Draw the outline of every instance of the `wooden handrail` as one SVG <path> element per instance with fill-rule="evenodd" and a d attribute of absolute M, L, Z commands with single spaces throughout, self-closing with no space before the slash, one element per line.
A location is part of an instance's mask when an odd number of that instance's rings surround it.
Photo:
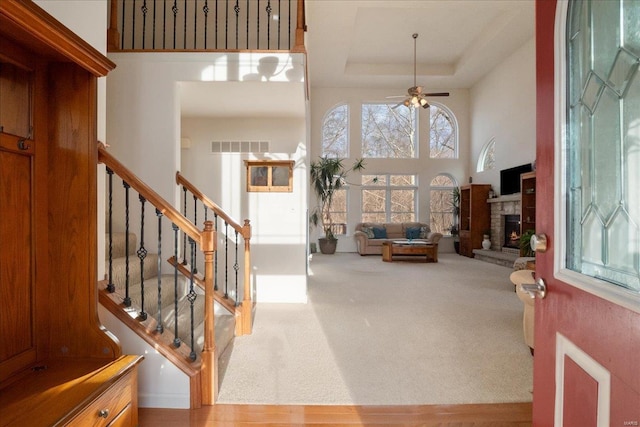
<path fill-rule="evenodd" d="M 124 180 L 134 189 L 154 206 L 165 216 L 196 242 L 198 242 L 203 250 L 203 241 L 201 233 L 193 223 L 186 218 L 152 189 L 135 175 L 107 151 L 105 145 L 99 142 L 98 145 L 98 161 L 104 164 L 115 173 Z"/>
<path fill-rule="evenodd" d="M 201 201 L 206 206 L 212 210 L 221 218 L 233 228 L 241 234 L 244 239 L 250 239 L 250 235 L 245 235 L 246 231 L 244 227 L 234 220 L 221 208 L 185 178 L 178 172 L 176 172 L 176 183 L 183 186 Z"/>

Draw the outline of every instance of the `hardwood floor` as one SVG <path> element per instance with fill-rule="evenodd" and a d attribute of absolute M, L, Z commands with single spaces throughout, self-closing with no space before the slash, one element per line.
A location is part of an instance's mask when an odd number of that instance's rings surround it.
<path fill-rule="evenodd" d="M 307 425 L 322 426 L 368 426 L 375 425 L 398 426 L 453 427 L 519 427 L 532 426 L 532 403 L 510 403 L 505 404 L 435 405 L 403 406 L 342 406 L 320 405 L 307 406 L 299 405 L 220 405 L 204 407 L 196 410 L 139 408 L 139 423 L 140 427 L 153 426 L 163 427 L 238 426 L 254 425 L 269 426 Z"/>

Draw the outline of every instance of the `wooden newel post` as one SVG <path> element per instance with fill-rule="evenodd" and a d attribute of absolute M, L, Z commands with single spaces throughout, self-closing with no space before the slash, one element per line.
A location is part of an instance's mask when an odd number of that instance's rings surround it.
<path fill-rule="evenodd" d="M 253 305 L 251 287 L 251 255 L 250 250 L 251 228 L 249 219 L 245 219 L 242 229 L 242 234 L 244 242 L 244 280 L 243 297 L 241 315 L 240 329 L 238 329 L 238 324 L 236 331 L 240 335 L 247 335 L 252 333 L 252 323 Z"/>
<path fill-rule="evenodd" d="M 204 345 L 202 355 L 202 373 L 203 377 L 202 386 L 202 403 L 206 405 L 213 405 L 217 399 L 218 391 L 218 377 L 217 358 L 215 342 L 214 303 L 214 253 L 216 249 L 217 234 L 214 228 L 213 221 L 205 221 L 205 225 L 201 235 L 201 247 L 204 254 L 205 276 L 205 312 Z"/>
<path fill-rule="evenodd" d="M 297 5 L 297 19 L 296 24 L 294 46 L 291 52 L 298 52 L 305 53 L 304 34 L 306 30 L 305 4 L 304 0 L 298 0 Z"/>
<path fill-rule="evenodd" d="M 109 27 L 107 33 L 107 47 L 108 51 L 115 51 L 120 50 L 120 34 L 118 30 L 118 5 L 116 0 L 110 0 L 110 20 Z"/>

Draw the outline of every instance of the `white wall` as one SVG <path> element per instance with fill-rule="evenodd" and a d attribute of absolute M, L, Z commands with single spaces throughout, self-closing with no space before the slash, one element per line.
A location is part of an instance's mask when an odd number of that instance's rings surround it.
<path fill-rule="evenodd" d="M 536 116 L 535 75 L 535 43 L 533 37 L 473 87 L 470 94 L 471 142 L 470 171 L 474 183 L 489 183 L 499 195 L 499 170 L 533 162 L 535 158 L 536 141 L 535 120 Z M 496 142 L 496 162 L 494 170 L 477 173 L 476 168 L 480 153 L 484 145 L 493 138 Z"/>
<path fill-rule="evenodd" d="M 442 104 L 451 110 L 457 119 L 459 128 L 458 159 L 429 159 L 429 110 L 420 109 L 419 123 L 426 124 L 420 127 L 419 142 L 419 158 L 411 159 L 366 159 L 364 174 L 388 173 L 409 173 L 418 175 L 419 194 L 418 221 L 429 223 L 429 187 L 431 180 L 440 173 L 447 173 L 455 177 L 459 184 L 467 182 L 470 144 L 469 115 L 469 92 L 465 90 L 452 90 L 449 97 L 432 100 L 434 104 Z M 321 129 L 324 116 L 328 110 L 341 103 L 348 103 L 350 111 L 349 121 L 350 155 L 344 164 L 351 165 L 356 158 L 361 158 L 361 106 L 363 102 L 384 102 L 386 96 L 395 93 L 403 93 L 407 89 L 389 90 L 362 88 L 321 88 L 313 87 L 311 93 L 311 145 L 310 156 L 311 162 L 321 155 Z M 361 196 L 359 187 L 352 185 L 349 194 L 349 210 L 347 235 L 339 237 L 337 252 L 355 252 L 356 248 L 353 233 L 355 225 L 361 221 Z M 443 239 L 439 249 L 443 252 L 453 252 L 453 246 L 449 239 Z M 350 173 L 348 182 L 360 183 L 361 173 Z M 311 236 L 311 242 L 321 235 L 321 231 L 316 229 Z M 315 207 L 315 200 L 311 197 L 310 208 Z"/>
<path fill-rule="evenodd" d="M 183 118 L 181 128 L 183 138 L 188 138 L 191 142 L 190 148 L 182 149 L 181 173 L 219 205 L 236 221 L 242 224 L 245 219 L 249 219 L 252 227 L 251 250 L 252 277 L 258 302 L 306 302 L 306 207 L 307 201 L 306 128 L 305 120 L 297 118 L 277 118 L 261 119 L 255 118 L 219 119 Z M 246 169 L 243 162 L 248 159 L 294 160 L 293 193 L 262 193 L 246 191 Z M 213 141 L 270 141 L 270 152 L 259 155 L 233 153 L 211 154 L 209 143 Z M 220 233 L 219 248 L 223 245 L 221 229 Z"/>

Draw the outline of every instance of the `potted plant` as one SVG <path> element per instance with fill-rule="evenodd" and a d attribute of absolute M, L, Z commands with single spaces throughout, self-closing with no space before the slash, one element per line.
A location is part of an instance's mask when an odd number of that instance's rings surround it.
<path fill-rule="evenodd" d="M 452 191 L 452 195 L 451 202 L 453 214 L 453 224 L 451 228 L 450 232 L 453 238 L 454 249 L 457 254 L 459 254 L 460 244 L 458 222 L 459 218 L 460 206 L 460 187 L 454 187 Z"/>
<path fill-rule="evenodd" d="M 310 222 L 316 226 L 321 226 L 325 236 L 319 239 L 319 245 L 320 251 L 324 254 L 334 254 L 337 246 L 337 239 L 334 235 L 332 229 L 333 223 L 331 214 L 334 194 L 346 184 L 346 178 L 349 172 L 354 171 L 358 171 L 364 169 L 364 162 L 362 158 L 358 160 L 349 168 L 345 167 L 343 163 L 343 159 L 323 156 L 316 161 L 312 162 L 310 168 L 311 186 L 316 196 L 318 204 L 310 216 Z"/>
<path fill-rule="evenodd" d="M 519 241 L 521 256 L 526 257 L 534 257 L 534 252 L 531 247 L 530 244 L 531 237 L 535 234 L 535 229 L 527 229 L 521 236 Z"/>
<path fill-rule="evenodd" d="M 453 225 L 450 230 L 450 232 L 453 238 L 453 243 L 455 252 L 459 255 L 460 248 L 460 244 L 459 233 L 458 229 L 456 225 Z"/>

